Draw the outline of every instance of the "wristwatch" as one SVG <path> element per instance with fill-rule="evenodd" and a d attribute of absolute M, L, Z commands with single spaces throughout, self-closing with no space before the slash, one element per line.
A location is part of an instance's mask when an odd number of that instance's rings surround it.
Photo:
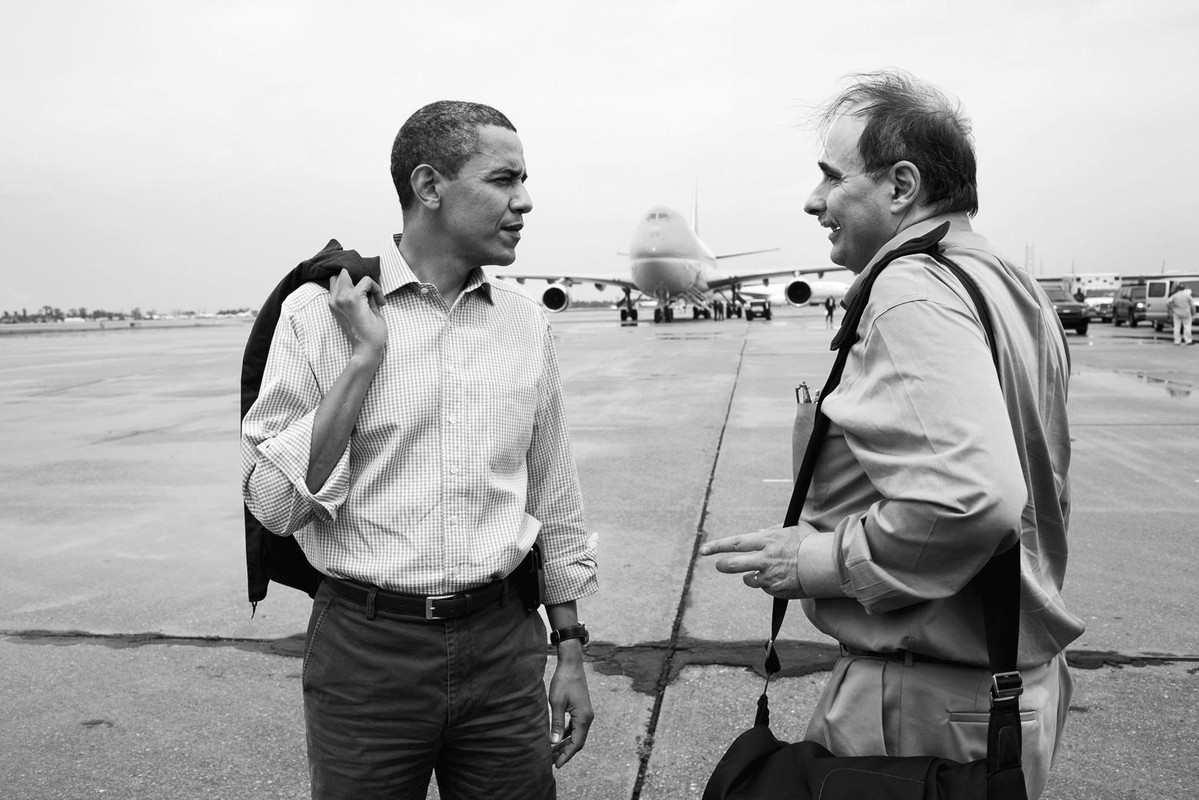
<path fill-rule="evenodd" d="M 589 641 L 589 635 L 585 625 L 581 623 L 553 630 L 550 635 L 550 641 L 553 646 L 558 646 L 562 641 L 572 639 L 580 639 L 584 647 Z"/>

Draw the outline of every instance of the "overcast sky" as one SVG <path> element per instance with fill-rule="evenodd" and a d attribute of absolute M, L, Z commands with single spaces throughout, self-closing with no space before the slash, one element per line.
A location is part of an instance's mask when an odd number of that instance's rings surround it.
<path fill-rule="evenodd" d="M 893 66 L 906 69 L 958 97 L 975 122 L 982 209 L 974 225 L 1019 264 L 1031 245 L 1041 273 L 1199 270 L 1199 5 L 1192 0 L 879 1 L 566 2 L 163 2 L 159 0 L 42 0 L 8 5 L 0 35 L 0 233 L 3 237 L 0 308 L 217 309 L 258 306 L 281 275 L 332 239 L 371 255 L 402 222 L 387 166 L 397 128 L 412 111 L 435 99 L 466 99 L 492 104 L 512 118 L 524 143 L 534 204 L 515 264 L 520 270 L 627 274 L 623 252 L 638 218 L 652 205 L 665 203 L 689 214 L 698 184 L 701 235 L 717 253 L 778 246 L 779 252 L 742 259 L 743 269 L 827 264 L 828 241 L 801 205 L 818 178 L 816 136 L 801 123 L 807 109 L 839 90 L 846 73 Z"/>

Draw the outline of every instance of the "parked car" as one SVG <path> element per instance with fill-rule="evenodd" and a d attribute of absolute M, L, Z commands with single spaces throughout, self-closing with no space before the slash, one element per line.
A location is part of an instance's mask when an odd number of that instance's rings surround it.
<path fill-rule="evenodd" d="M 1118 289 L 1113 299 L 1113 322 L 1117 327 L 1127 322 L 1130 327 L 1135 327 L 1146 318 L 1146 288 L 1143 284 L 1135 286 L 1124 286 Z"/>
<path fill-rule="evenodd" d="M 748 300 L 744 308 L 745 319 L 748 321 L 752 320 L 756 317 L 761 317 L 768 321 L 772 319 L 772 312 L 770 300 L 767 298 L 760 298 L 756 297 Z"/>
<path fill-rule="evenodd" d="M 1109 288 L 1095 288 L 1085 290 L 1083 301 L 1088 308 L 1092 318 L 1107 322 L 1112 320 L 1112 311 L 1114 295 L 1114 290 Z"/>
<path fill-rule="evenodd" d="M 1090 319 L 1087 305 L 1072 298 L 1064 288 L 1053 286 L 1044 287 L 1046 294 L 1053 305 L 1063 328 L 1075 330 L 1079 335 L 1086 335 Z"/>

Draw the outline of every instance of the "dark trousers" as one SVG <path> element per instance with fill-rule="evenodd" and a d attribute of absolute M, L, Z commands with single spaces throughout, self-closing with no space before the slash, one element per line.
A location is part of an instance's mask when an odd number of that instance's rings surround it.
<path fill-rule="evenodd" d="M 368 619 L 368 609 L 334 594 L 326 583 L 317 591 L 308 630 L 302 680 L 313 799 L 318 800 L 403 800 L 426 797 L 431 774 L 435 772 L 443 800 L 486 798 L 555 798 L 550 747 L 548 708 L 543 679 L 547 660 L 545 627 L 539 614 L 527 612 L 515 596 L 507 604 L 495 603 L 466 617 L 442 621 L 377 612 Z"/>

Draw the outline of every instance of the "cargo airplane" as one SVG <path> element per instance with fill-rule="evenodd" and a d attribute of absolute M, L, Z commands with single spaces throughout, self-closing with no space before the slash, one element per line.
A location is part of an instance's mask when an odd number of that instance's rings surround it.
<path fill-rule="evenodd" d="M 631 278 L 621 278 L 556 274 L 530 274 L 496 273 L 497 277 L 514 279 L 523 284 L 527 280 L 544 280 L 549 284 L 540 297 L 543 307 L 552 312 L 561 312 L 571 304 L 570 287 L 575 284 L 594 284 L 598 290 L 612 285 L 623 291 L 625 297 L 618 304 L 621 321 L 637 321 L 639 303 L 647 299 L 655 302 L 654 322 L 673 322 L 676 305 L 690 304 L 693 318 L 711 318 L 714 310 L 733 316 L 752 318 L 753 310 L 746 305 L 752 299 L 770 300 L 770 278 L 791 277 L 783 288 L 783 299 L 795 306 L 821 302 L 828 295 L 840 300 L 848 287 L 844 282 L 823 280 L 805 281 L 800 276 L 838 271 L 836 266 L 788 269 L 726 275 L 717 270 L 717 260 L 772 251 L 760 250 L 716 256 L 699 237 L 694 225 L 688 223 L 677 211 L 658 205 L 647 213 L 635 229 L 627 255 L 630 261 Z M 770 319 L 768 301 L 761 315 Z M 746 287 L 745 282 L 759 282 L 763 285 Z"/>

